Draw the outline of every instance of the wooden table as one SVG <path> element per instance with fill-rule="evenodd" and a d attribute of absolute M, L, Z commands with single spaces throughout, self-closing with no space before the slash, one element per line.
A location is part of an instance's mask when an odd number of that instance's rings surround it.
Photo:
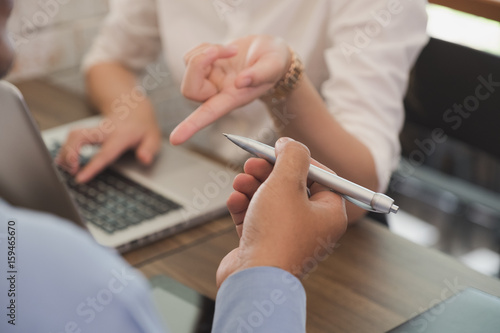
<path fill-rule="evenodd" d="M 500 21 L 500 0 L 431 0 L 428 2 L 444 6 L 471 14 L 484 17 L 493 20 Z"/>
<path fill-rule="evenodd" d="M 500 281 L 473 271 L 454 259 L 440 252 L 419 246 L 391 233 L 387 228 L 366 219 L 349 229 L 333 253 L 324 261 L 304 281 L 308 297 L 308 309 L 307 328 L 309 333 L 320 332 L 383 332 L 397 325 L 466 287 L 472 286 L 500 297 Z M 169 275 L 213 299 L 216 295 L 215 274 L 218 264 L 225 254 L 238 245 L 238 240 L 230 218 L 225 217 L 197 227 L 126 254 L 125 259 L 149 277 L 159 274 Z M 18 85 L 41 128 L 44 129 L 93 114 L 81 98 L 49 85 L 42 81 L 31 81 Z"/>

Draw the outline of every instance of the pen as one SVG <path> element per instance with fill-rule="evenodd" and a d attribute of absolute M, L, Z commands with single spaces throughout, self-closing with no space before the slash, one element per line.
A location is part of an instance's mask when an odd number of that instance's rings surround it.
<path fill-rule="evenodd" d="M 399 207 L 395 205 L 393 199 L 384 194 L 375 192 L 361 186 L 334 174 L 315 166 L 311 164 L 309 168 L 308 179 L 328 187 L 335 192 L 342 196 L 347 200 L 366 210 L 382 213 L 397 213 Z M 275 150 L 273 147 L 249 138 L 223 133 L 228 139 L 241 148 L 256 156 L 264 159 L 273 164 L 276 162 Z"/>

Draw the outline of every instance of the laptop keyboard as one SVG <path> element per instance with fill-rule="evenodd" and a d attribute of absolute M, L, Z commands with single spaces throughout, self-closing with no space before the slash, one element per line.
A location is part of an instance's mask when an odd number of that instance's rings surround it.
<path fill-rule="evenodd" d="M 152 191 L 111 169 L 106 169 L 90 181 L 84 184 L 76 183 L 73 176 L 61 168 L 58 168 L 62 177 L 80 210 L 82 218 L 109 233 L 124 229 L 130 226 L 183 207 L 166 197 Z M 49 149 L 54 159 L 60 148 L 60 144 L 56 144 Z M 82 158 L 80 162 L 83 166 L 88 162 L 88 158 Z"/>

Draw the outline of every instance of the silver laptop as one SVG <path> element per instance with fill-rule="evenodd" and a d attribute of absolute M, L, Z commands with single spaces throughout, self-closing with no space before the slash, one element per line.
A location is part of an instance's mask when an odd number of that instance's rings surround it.
<path fill-rule="evenodd" d="M 45 131 L 41 135 L 29 112 L 20 92 L 8 82 L 0 81 L 0 99 L 1 103 L 0 130 L 0 197 L 14 205 L 52 213 L 68 219 L 89 230 L 99 243 L 124 252 L 210 220 L 227 212 L 226 201 L 232 190 L 232 181 L 236 173 L 232 170 L 205 157 L 180 147 L 174 147 L 165 141 L 157 158 L 151 166 L 142 166 L 131 156 L 125 156 L 89 183 L 82 185 L 76 184 L 72 178 L 53 163 L 53 158 L 71 128 L 97 126 L 102 118 L 94 117 Z M 94 153 L 93 148 L 82 151 L 82 164 Z"/>

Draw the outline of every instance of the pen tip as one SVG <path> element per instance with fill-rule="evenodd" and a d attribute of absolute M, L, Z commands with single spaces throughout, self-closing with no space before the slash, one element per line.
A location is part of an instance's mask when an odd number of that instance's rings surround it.
<path fill-rule="evenodd" d="M 228 135 L 227 133 L 226 133 L 222 133 L 227 139 Z"/>
<path fill-rule="evenodd" d="M 390 209 L 390 212 L 395 213 L 397 213 L 399 209 L 399 206 L 398 206 L 394 204 L 393 203 Z"/>

